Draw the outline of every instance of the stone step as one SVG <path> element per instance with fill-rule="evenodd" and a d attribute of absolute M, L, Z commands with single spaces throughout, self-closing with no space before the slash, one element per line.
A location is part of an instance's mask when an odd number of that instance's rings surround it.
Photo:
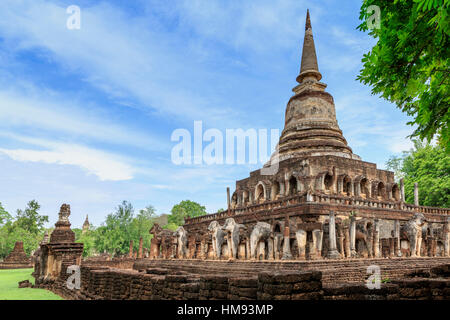
<path fill-rule="evenodd" d="M 362 282 L 369 276 L 367 273 L 367 267 L 371 265 L 376 265 L 380 267 L 382 279 L 389 278 L 399 278 L 410 272 L 420 269 L 424 269 L 428 270 L 437 265 L 450 263 L 450 258 L 446 257 L 431 258 L 426 257 L 422 258 L 404 258 L 382 259 L 360 259 L 338 260 L 293 261 L 246 261 L 202 260 L 189 259 L 183 260 L 159 260 L 141 259 L 135 262 L 133 266 L 134 270 L 145 270 L 149 268 L 158 268 L 194 274 L 227 274 L 231 273 L 243 276 L 250 276 L 261 271 L 300 271 L 317 270 L 322 271 L 324 284 L 339 282 Z"/>

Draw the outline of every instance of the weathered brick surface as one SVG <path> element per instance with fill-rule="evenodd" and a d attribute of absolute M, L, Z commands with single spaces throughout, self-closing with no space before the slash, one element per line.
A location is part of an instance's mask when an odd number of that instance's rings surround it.
<path fill-rule="evenodd" d="M 10 254 L 5 258 L 3 262 L 0 262 L 0 269 L 9 269 L 28 268 L 32 267 L 32 265 L 31 258 L 27 256 L 24 250 L 23 246 L 23 242 L 16 242 L 14 247 Z"/>
<path fill-rule="evenodd" d="M 425 257 L 423 258 L 361 259 L 329 260 L 301 261 L 234 261 L 232 264 L 227 261 L 207 260 L 185 260 L 181 261 L 173 260 L 141 260 L 134 263 L 133 268 L 137 270 L 154 269 L 162 270 L 163 274 L 178 272 L 183 272 L 193 274 L 211 275 L 224 274 L 233 274 L 242 278 L 249 278 L 261 272 L 267 271 L 271 273 L 278 271 L 288 272 L 307 271 L 321 271 L 315 275 L 320 276 L 324 285 L 329 285 L 343 283 L 360 283 L 366 280 L 368 276 L 367 271 L 367 267 L 371 265 L 376 265 L 380 267 L 382 279 L 397 279 L 402 278 L 414 272 L 430 272 L 431 268 L 446 264 L 450 264 L 450 258 L 438 257 L 431 258 Z M 447 274 L 443 271 L 437 271 L 443 275 Z"/>
<path fill-rule="evenodd" d="M 441 266 L 428 269 L 430 276 L 426 278 L 420 277 L 401 278 L 382 284 L 380 289 L 370 289 L 366 287 L 364 282 L 354 283 L 329 283 L 323 286 L 323 274 L 319 271 L 270 271 L 258 272 L 257 276 L 237 277 L 232 273 L 222 274 L 200 274 L 188 273 L 180 274 L 180 270 L 173 271 L 168 268 L 166 274 L 159 274 L 122 269 L 83 265 L 81 269 L 81 290 L 69 290 L 62 279 L 50 284 L 43 286 L 68 299 L 103 299 L 158 300 L 162 299 L 185 300 L 294 300 L 410 300 L 422 300 L 426 299 L 441 300 L 450 300 L 450 277 L 439 276 L 448 270 L 448 265 Z"/>

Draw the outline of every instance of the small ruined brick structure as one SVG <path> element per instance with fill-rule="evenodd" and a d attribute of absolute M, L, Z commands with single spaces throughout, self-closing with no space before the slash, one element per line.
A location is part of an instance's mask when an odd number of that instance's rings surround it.
<path fill-rule="evenodd" d="M 28 257 L 24 250 L 23 246 L 23 242 L 16 242 L 14 248 L 9 255 L 5 258 L 3 262 L 0 263 L 0 269 L 26 268 L 30 268 L 32 266 L 30 257 Z"/>
<path fill-rule="evenodd" d="M 82 234 L 83 234 L 89 231 L 90 225 L 88 218 L 88 215 L 86 215 L 86 218 L 82 226 Z"/>
<path fill-rule="evenodd" d="M 58 279 L 67 277 L 66 271 L 68 266 L 81 264 L 81 258 L 83 251 L 83 243 L 75 243 L 75 234 L 70 228 L 71 225 L 69 221 L 70 211 L 70 205 L 64 204 L 60 207 L 59 217 L 54 230 L 50 236 L 50 241 L 48 242 L 44 239 L 39 248 L 40 252 L 38 257 L 36 257 L 35 270 L 33 274 L 35 278 L 35 284 L 38 286 L 42 284 L 50 283 Z"/>
<path fill-rule="evenodd" d="M 437 256 L 449 258 L 450 234 L 450 209 L 419 206 L 405 203 L 403 182 L 395 183 L 393 172 L 377 169 L 376 164 L 363 161 L 348 145 L 338 124 L 333 96 L 324 89 L 328 86 L 319 80 L 323 78 L 319 71 L 310 18 L 308 11 L 306 21 L 300 72 L 297 78 L 298 85 L 293 88 L 293 95 L 288 101 L 285 114 L 285 125 L 275 152 L 262 169 L 251 172 L 249 177 L 236 182 L 236 190 L 228 200 L 229 206 L 226 211 L 185 220 L 185 224 L 172 234 L 164 233 L 161 228 L 152 228 L 153 239 L 150 255 L 152 259 L 163 258 L 265 260 L 305 260 L 326 259 Z"/>

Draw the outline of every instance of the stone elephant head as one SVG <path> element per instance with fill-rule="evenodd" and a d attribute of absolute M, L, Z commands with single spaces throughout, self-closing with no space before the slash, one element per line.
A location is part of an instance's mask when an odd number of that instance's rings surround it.
<path fill-rule="evenodd" d="M 273 237 L 272 228 L 270 224 L 265 222 L 257 222 L 257 223 L 254 227 L 250 235 L 250 255 L 251 259 L 256 259 L 256 254 L 259 242 L 261 241 L 268 242 L 269 250 L 273 249 L 269 247 L 271 247 L 271 242 L 269 241 Z"/>
<path fill-rule="evenodd" d="M 222 228 L 218 222 L 216 221 L 212 221 L 208 227 L 208 231 L 211 235 L 212 239 L 212 244 L 214 253 L 216 258 L 220 260 L 221 254 L 222 246 L 225 240 L 226 232 L 222 230 Z"/>
<path fill-rule="evenodd" d="M 224 232 L 228 234 L 228 245 L 230 249 L 231 247 L 231 258 L 235 259 L 237 256 L 238 248 L 240 240 L 240 229 L 242 229 L 246 230 L 247 228 L 246 226 L 235 222 L 236 221 L 232 218 L 227 218 L 224 224 L 221 228 Z"/>
<path fill-rule="evenodd" d="M 426 220 L 425 216 L 421 213 L 419 212 L 415 212 L 411 220 L 411 222 L 417 226 L 423 226 L 425 224 Z"/>

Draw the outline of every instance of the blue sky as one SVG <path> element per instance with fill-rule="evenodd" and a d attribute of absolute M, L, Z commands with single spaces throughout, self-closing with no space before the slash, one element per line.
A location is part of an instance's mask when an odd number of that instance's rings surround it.
<path fill-rule="evenodd" d="M 179 127 L 192 131 L 194 120 L 202 120 L 204 129 L 283 129 L 286 104 L 291 95 L 300 66 L 306 9 L 310 10 L 319 66 L 328 91 L 334 96 L 339 124 L 354 153 L 382 168 L 389 157 L 409 148 L 411 144 L 407 137 L 413 129 L 405 124 L 409 119 L 391 104 L 370 94 L 370 89 L 355 80 L 361 65 L 362 55 L 372 47 L 375 41 L 356 29 L 361 1 L 250 0 L 246 1 L 189 0 L 157 1 L 149 0 L 111 1 L 2 0 L 0 4 L 0 202 L 13 214 L 17 208 L 24 208 L 29 200 L 36 199 L 42 206 L 41 212 L 50 216 L 49 226 L 55 223 L 60 204 L 69 203 L 72 209 L 71 224 L 80 227 L 86 214 L 96 226 L 123 200 L 130 200 L 137 210 L 151 203 L 159 214 L 169 212 L 173 205 L 187 198 L 202 203 L 210 213 L 226 206 L 226 186 L 234 190 L 235 181 L 246 177 L 261 165 L 174 165 L 171 161 L 171 150 L 176 143 L 170 140 L 172 132 Z M 68 6 L 74 4 L 81 8 L 81 30 L 69 30 L 66 26 Z"/>

